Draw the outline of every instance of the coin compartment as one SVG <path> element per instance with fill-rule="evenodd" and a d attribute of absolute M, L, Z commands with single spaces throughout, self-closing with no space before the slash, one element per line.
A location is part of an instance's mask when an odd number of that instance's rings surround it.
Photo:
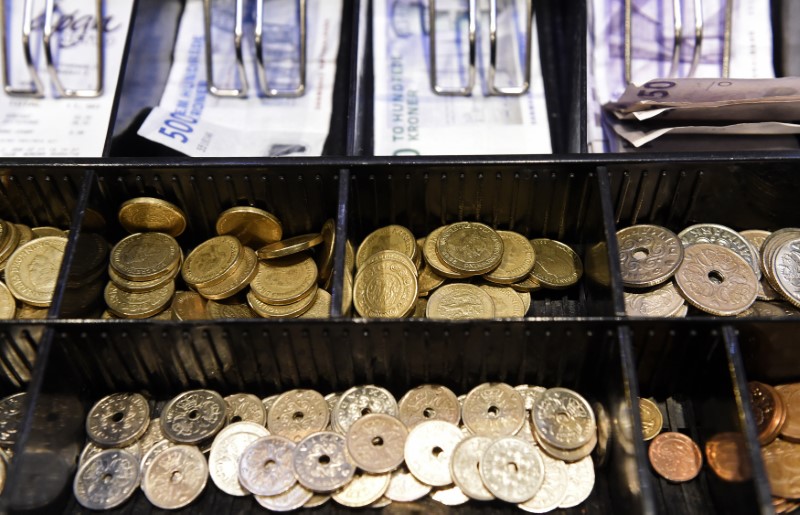
<path fill-rule="evenodd" d="M 705 443 L 715 435 L 727 432 L 738 433 L 747 443 L 749 435 L 743 413 L 742 391 L 746 389 L 735 348 L 731 346 L 723 328 L 713 323 L 678 321 L 652 321 L 644 323 L 638 322 L 631 324 L 628 335 L 632 343 L 640 397 L 654 400 L 662 413 L 664 424 L 662 432 L 675 431 L 690 437 L 698 446 L 703 457 L 703 465 L 698 476 L 689 482 L 673 483 L 656 474 L 650 465 L 647 453 L 650 443 L 638 437 L 635 444 L 643 446 L 644 461 L 656 510 L 661 513 L 676 509 L 683 513 L 770 513 L 764 503 L 760 483 L 762 476 L 754 466 L 751 478 L 742 482 L 727 482 L 718 477 L 708 465 L 705 450 Z M 641 435 L 639 414 L 637 405 L 637 435 Z M 748 457 L 752 465 L 756 456 L 751 453 Z"/>
<path fill-rule="evenodd" d="M 55 324 L 48 334 L 48 363 L 41 367 L 41 377 L 24 450 L 20 452 L 4 500 L 15 508 L 47 505 L 48 512 L 71 512 L 78 508 L 71 494 L 71 481 L 85 435 L 85 417 L 92 404 L 102 396 L 117 391 L 141 391 L 157 401 L 165 401 L 184 390 L 209 387 L 225 395 L 242 391 L 264 396 L 297 387 L 312 388 L 324 393 L 343 390 L 355 384 L 376 384 L 388 388 L 398 399 L 409 389 L 427 382 L 441 383 L 461 394 L 486 381 L 570 387 L 603 407 L 609 440 L 600 440 L 607 450 L 597 464 L 595 489 L 586 503 L 565 513 L 592 512 L 645 512 L 637 462 L 629 445 L 631 429 L 629 355 L 613 324 L 589 323 L 578 329 L 571 322 L 527 323 L 456 323 L 445 325 L 428 322 L 413 325 L 391 322 L 374 322 L 367 325 L 353 321 L 291 321 L 269 324 L 245 320 L 213 325 L 200 323 L 138 324 L 124 331 L 113 331 L 108 323 Z M 221 509 L 253 513 L 258 509 L 252 499 L 231 497 L 217 490 L 210 482 L 203 496 L 189 508 L 194 513 Z M 151 509 L 141 493 L 117 511 Z M 489 504 L 492 510 L 516 511 L 516 507 L 497 502 Z M 22 487 L 38 477 L 36 490 Z M 478 509 L 474 502 L 464 508 Z"/>
<path fill-rule="evenodd" d="M 530 239 L 543 237 L 555 239 L 571 246 L 580 256 L 584 266 L 584 275 L 577 285 L 563 290 L 540 290 L 531 293 L 532 305 L 527 317 L 570 317 L 610 315 L 614 313 L 608 259 L 601 187 L 594 167 L 577 164 L 568 165 L 544 164 L 531 165 L 511 160 L 484 166 L 477 163 L 465 163 L 458 160 L 443 165 L 440 161 L 427 160 L 419 167 L 410 163 L 374 164 L 350 169 L 349 208 L 347 237 L 355 249 L 371 231 L 387 225 L 398 224 L 410 229 L 416 238 L 422 238 L 438 227 L 458 221 L 478 221 L 495 228 L 515 231 Z"/>

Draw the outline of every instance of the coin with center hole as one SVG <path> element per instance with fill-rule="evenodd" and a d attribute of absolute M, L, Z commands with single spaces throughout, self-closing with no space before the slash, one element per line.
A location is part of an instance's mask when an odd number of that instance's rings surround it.
<path fill-rule="evenodd" d="M 369 414 L 357 420 L 350 428 L 346 435 L 348 451 L 356 465 L 367 473 L 378 474 L 392 471 L 404 461 L 404 447 L 408 432 L 405 425 L 395 417 L 383 414 Z"/>
<path fill-rule="evenodd" d="M 332 413 L 332 427 L 338 432 L 345 434 L 356 420 L 371 413 L 382 413 L 396 417 L 398 412 L 397 402 L 392 394 L 386 389 L 372 385 L 354 387 L 341 394 L 336 406 Z"/>
<path fill-rule="evenodd" d="M 167 438 L 174 442 L 195 444 L 213 437 L 224 425 L 226 421 L 226 405 L 224 400 L 218 393 L 208 390 L 191 390 L 183 393 L 174 398 L 165 405 L 161 417 L 162 430 Z"/>
<path fill-rule="evenodd" d="M 332 494 L 332 499 L 341 505 L 353 508 L 358 508 L 367 506 L 379 500 L 384 494 L 388 488 L 390 481 L 390 474 L 386 473 L 382 474 L 370 474 L 361 472 L 356 474 L 350 482 L 341 489 Z"/>
<path fill-rule="evenodd" d="M 87 460 L 78 471 L 73 482 L 73 491 L 76 499 L 83 507 L 93 510 L 104 510 L 111 509 L 120 505 L 128 499 L 135 491 L 139 484 L 139 462 L 134 456 L 125 451 L 117 449 L 107 449 Z"/>
<path fill-rule="evenodd" d="M 677 270 L 682 261 L 684 252 L 681 240 L 672 232 L 665 228 L 653 225 L 642 224 L 628 227 L 618 231 L 617 236 L 619 243 L 620 269 L 624 286 L 638 288 L 655 286 L 668 280 Z"/>
<path fill-rule="evenodd" d="M 228 420 L 232 423 L 241 422 L 252 422 L 265 427 L 267 418 L 266 409 L 262 402 L 256 395 L 240 393 L 227 396 L 224 398 L 226 405 L 226 412 Z"/>
<path fill-rule="evenodd" d="M 405 446 L 404 453 L 406 465 L 411 473 L 422 482 L 432 486 L 443 486 L 450 485 L 453 481 L 449 466 L 451 457 L 456 446 L 464 438 L 464 434 L 456 425 L 441 421 L 427 421 L 418 425 L 410 431 Z"/>
<path fill-rule="evenodd" d="M 461 411 L 457 397 L 450 389 L 444 386 L 428 384 L 419 386 L 407 392 L 401 399 L 398 404 L 400 420 L 410 429 L 422 422 L 429 420 L 440 420 L 455 424 L 459 424 Z"/>
<path fill-rule="evenodd" d="M 532 498 L 518 505 L 522 510 L 532 513 L 546 513 L 556 509 L 566 496 L 568 487 L 567 478 L 567 464 L 560 460 L 551 458 L 545 454 L 541 454 L 544 464 L 544 480 L 540 488 Z"/>
<path fill-rule="evenodd" d="M 455 484 L 471 499 L 490 501 L 496 497 L 486 488 L 480 473 L 481 458 L 486 450 L 494 442 L 492 438 L 480 436 L 472 436 L 461 441 L 454 450 L 450 465 L 450 470 Z"/>
<path fill-rule="evenodd" d="M 250 444 L 260 438 L 269 435 L 265 427 L 259 424 L 251 422 L 236 422 L 226 427 L 219 432 L 214 439 L 208 459 L 209 472 L 212 480 L 218 488 L 229 495 L 238 496 L 246 496 L 249 492 L 243 488 L 239 480 L 240 460 L 243 454 Z"/>
<path fill-rule="evenodd" d="M 329 422 L 329 408 L 323 396 L 316 391 L 303 389 L 295 389 L 282 394 L 276 399 L 269 412 L 268 419 L 268 427 L 273 434 L 286 437 L 295 442 L 299 441 L 313 433 L 325 430 Z"/>
<path fill-rule="evenodd" d="M 270 511 L 283 512 L 293 511 L 302 507 L 314 496 L 313 492 L 296 483 L 285 492 L 274 496 L 254 496 L 255 500 L 263 507 Z"/>
<path fill-rule="evenodd" d="M 590 495 L 594 488 L 595 480 L 594 464 L 590 455 L 581 460 L 567 465 L 567 494 L 557 507 L 564 509 L 577 506 L 586 500 Z"/>
<path fill-rule="evenodd" d="M 320 432 L 308 436 L 297 444 L 293 456 L 293 465 L 298 480 L 304 487 L 316 492 L 332 492 L 345 485 L 350 481 L 355 473 L 356 467 L 349 455 L 346 448 L 346 440 L 343 435 L 332 432 Z"/>
<path fill-rule="evenodd" d="M 507 437 L 494 441 L 485 451 L 480 462 L 480 474 L 487 489 L 498 498 L 507 502 L 516 503 L 522 503 L 532 498 L 539 490 L 544 480 L 544 462 L 537 447 L 514 437 Z"/>
<path fill-rule="evenodd" d="M 201 451 L 197 447 L 186 445 L 176 445 L 166 449 L 153 459 L 146 471 L 142 480 L 142 489 L 149 502 L 158 508 L 171 510 L 185 507 L 196 499 L 206 487 L 209 473 L 207 462 Z"/>
<path fill-rule="evenodd" d="M 394 471 L 391 475 L 390 483 L 385 495 L 389 499 L 396 502 L 413 502 L 423 498 L 431 491 L 432 487 L 421 482 L 403 466 Z"/>
<path fill-rule="evenodd" d="M 509 436 L 517 433 L 524 423 L 526 413 L 524 400 L 520 393 L 510 386 L 504 383 L 484 383 L 471 390 L 466 396 L 462 411 L 462 416 L 464 423 L 473 434 L 487 436 Z"/>
<path fill-rule="evenodd" d="M 242 454 L 239 464 L 239 479 L 244 488 L 256 495 L 267 496 L 274 496 L 285 492 L 296 483 L 296 479 L 293 464 L 293 455 L 296 444 L 290 440 L 280 436 L 271 435 L 260 438 L 249 445 Z"/>
<path fill-rule="evenodd" d="M 430 497 L 435 501 L 446 506 L 458 506 L 467 503 L 470 498 L 464 494 L 464 492 L 457 486 L 454 485 L 446 488 L 438 488 L 432 491 Z"/>
<path fill-rule="evenodd" d="M 147 401 L 141 394 L 131 393 L 116 393 L 103 398 L 92 407 L 86 419 L 86 430 L 89 437 L 97 444 L 102 447 L 126 447 L 140 438 L 147 429 L 150 419 L 150 409 Z"/>

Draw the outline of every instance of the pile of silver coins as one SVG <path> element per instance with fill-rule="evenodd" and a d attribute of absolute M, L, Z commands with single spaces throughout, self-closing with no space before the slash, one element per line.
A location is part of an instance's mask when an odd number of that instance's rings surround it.
<path fill-rule="evenodd" d="M 3 491 L 6 480 L 8 467 L 13 456 L 12 450 L 16 442 L 21 424 L 23 413 L 23 407 L 25 400 L 26 393 L 17 393 L 0 399 L 0 494 Z"/>
<path fill-rule="evenodd" d="M 371 384 L 324 396 L 313 390 L 297 389 L 262 399 L 244 392 L 224 397 L 211 390 L 190 390 L 170 399 L 154 417 L 154 404 L 139 393 L 116 393 L 99 400 L 90 410 L 86 423 L 88 442 L 82 453 L 73 486 L 76 500 L 87 509 L 104 510 L 120 506 L 140 488 L 153 505 L 162 509 L 179 509 L 192 503 L 205 490 L 209 476 L 218 489 L 233 496 L 252 496 L 258 504 L 274 512 L 321 506 L 331 500 L 343 506 L 380 508 L 392 503 L 415 502 L 427 497 L 451 507 L 473 500 L 503 500 L 533 514 L 577 506 L 589 497 L 596 482 L 591 454 L 597 443 L 597 427 L 594 410 L 580 394 L 567 389 L 485 382 L 459 398 L 447 387 L 427 384 L 411 389 L 398 402 L 388 390 Z"/>
<path fill-rule="evenodd" d="M 788 228 L 772 232 L 761 230 L 747 230 L 738 232 L 726 226 L 715 224 L 699 224 L 688 227 L 676 235 L 668 229 L 653 225 L 634 225 L 618 231 L 621 272 L 625 293 L 626 312 L 629 316 L 685 317 L 691 307 L 714 316 L 782 316 L 800 314 L 800 288 L 794 286 L 800 276 L 800 229 Z"/>

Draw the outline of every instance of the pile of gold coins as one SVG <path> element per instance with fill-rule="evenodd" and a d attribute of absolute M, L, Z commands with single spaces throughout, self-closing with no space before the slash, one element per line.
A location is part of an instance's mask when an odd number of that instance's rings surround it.
<path fill-rule="evenodd" d="M 777 513 L 788 513 L 800 508 L 800 484 L 797 480 L 800 463 L 800 383 L 795 383 L 772 386 L 764 383 L 752 381 L 749 385 L 750 395 L 754 418 L 757 426 L 759 442 L 762 446 L 762 456 L 773 496 L 773 505 Z"/>
<path fill-rule="evenodd" d="M 12 450 L 17 440 L 23 416 L 23 409 L 26 393 L 17 393 L 0 399 L 0 494 L 3 490 L 5 485 L 9 465 L 13 457 Z"/>
<path fill-rule="evenodd" d="M 691 307 L 714 316 L 783 316 L 800 314 L 800 289 L 796 285 L 800 276 L 800 229 L 788 228 L 773 232 L 758 230 L 737 231 L 719 224 L 697 224 L 686 228 L 677 235 L 665 228 L 653 225 L 635 225 L 617 231 L 619 245 L 622 281 L 626 290 L 624 295 L 627 315 L 639 317 L 684 317 Z"/>
<path fill-rule="evenodd" d="M 331 219 L 323 225 L 321 232 L 282 240 L 283 232 L 281 222 L 269 212 L 250 206 L 233 207 L 220 214 L 215 227 L 218 235 L 201 243 L 185 256 L 177 239 L 187 227 L 186 215 L 176 206 L 160 199 L 141 197 L 124 202 L 119 212 L 120 223 L 131 234 L 117 243 L 111 251 L 108 269 L 109 281 L 105 288 L 104 297 L 107 307 L 104 318 L 151 318 L 173 320 L 195 320 L 229 318 L 293 318 L 297 317 L 322 318 L 329 316 L 331 298 L 325 287 L 330 288 L 336 225 Z M 180 290 L 181 280 L 187 289 Z"/>
<path fill-rule="evenodd" d="M 531 292 L 542 288 L 563 289 L 577 284 L 583 273 L 583 265 L 579 256 L 568 245 L 545 238 L 530 240 L 513 231 L 497 231 L 486 225 L 475 222 L 458 222 L 435 229 L 426 238 L 416 239 L 410 230 L 397 224 L 376 229 L 364 239 L 354 256 L 347 256 L 344 286 L 347 293 L 352 283 L 352 302 L 358 314 L 366 318 L 386 318 L 479 319 L 524 317 L 531 307 Z M 349 274 L 355 265 L 357 271 L 352 281 Z"/>
<path fill-rule="evenodd" d="M 484 383 L 460 398 L 444 386 L 427 384 L 410 390 L 397 402 L 388 390 L 374 385 L 356 386 L 344 392 L 324 395 L 312 390 L 292 390 L 263 399 L 243 393 L 223 397 L 211 390 L 191 390 L 168 401 L 153 418 L 153 404 L 139 393 L 116 393 L 99 400 L 90 411 L 85 424 L 89 441 L 82 453 L 72 489 L 79 504 L 91 510 L 107 510 L 121 505 L 140 488 L 155 508 L 176 509 L 190 505 L 205 490 L 209 476 L 218 489 L 232 496 L 252 496 L 257 504 L 274 512 L 321 506 L 331 500 L 350 508 L 377 507 L 429 499 L 452 507 L 472 500 L 502 500 L 534 513 L 578 506 L 590 496 L 596 479 L 591 453 L 597 440 L 595 413 L 584 398 L 570 389 Z"/>
<path fill-rule="evenodd" d="M 0 282 L 0 319 L 45 319 L 52 301 L 67 242 L 67 233 L 55 227 L 31 227 L 6 221 L 0 219 L 0 269 L 4 274 L 4 282 Z"/>

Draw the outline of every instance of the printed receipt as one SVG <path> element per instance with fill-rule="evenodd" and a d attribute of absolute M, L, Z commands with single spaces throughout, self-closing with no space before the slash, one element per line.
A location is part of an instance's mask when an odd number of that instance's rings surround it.
<path fill-rule="evenodd" d="M 303 97 L 286 99 L 260 97 L 258 87 L 254 43 L 254 12 L 246 14 L 244 28 L 244 58 L 249 94 L 247 98 L 218 98 L 207 93 L 203 0 L 187 0 L 174 53 L 175 57 L 165 91 L 158 107 L 153 109 L 137 132 L 141 136 L 193 157 L 316 156 L 320 156 L 330 127 L 342 12 L 342 0 L 309 0 L 307 4 L 308 22 L 306 93 Z M 296 0 L 265 2 L 265 60 L 270 84 L 290 89 L 297 78 L 297 27 L 294 17 Z M 212 12 L 212 37 L 216 86 L 228 88 L 237 86 L 232 27 L 234 16 L 232 2 L 215 2 Z M 287 61 L 294 60 L 295 66 L 286 66 Z"/>
<path fill-rule="evenodd" d="M 0 157 L 102 157 L 110 122 L 112 108 L 130 24 L 134 0 L 114 0 L 104 3 L 104 25 L 105 62 L 103 94 L 99 98 L 85 99 L 59 98 L 46 69 L 42 34 L 44 25 L 43 2 L 37 2 L 34 17 L 31 47 L 36 68 L 44 86 L 45 98 L 38 99 L 9 96 L 0 91 Z M 93 3 L 82 0 L 59 0 L 54 17 L 54 36 L 51 42 L 60 79 L 66 87 L 80 89 L 96 88 L 96 66 L 97 21 Z M 22 2 L 6 2 L 8 33 L 0 32 L 2 36 L 8 38 L 8 54 L 11 85 L 16 88 L 31 88 L 30 77 L 24 58 L 22 42 Z"/>
<path fill-rule="evenodd" d="M 525 96 L 489 97 L 484 95 L 489 59 L 488 9 L 481 9 L 478 19 L 477 83 L 470 97 L 438 96 L 431 91 L 429 75 L 428 3 L 417 0 L 378 0 L 373 3 L 375 73 L 374 114 L 374 155 L 441 155 L 551 153 L 551 146 L 535 23 L 531 53 L 532 73 L 530 90 Z M 459 11 L 448 10 L 447 2 L 437 2 L 437 63 L 440 83 L 448 87 L 465 84 L 468 49 L 467 38 L 467 13 L 461 6 Z M 515 85 L 520 81 L 524 52 L 526 6 L 523 0 L 501 1 L 498 16 L 498 86 Z"/>

